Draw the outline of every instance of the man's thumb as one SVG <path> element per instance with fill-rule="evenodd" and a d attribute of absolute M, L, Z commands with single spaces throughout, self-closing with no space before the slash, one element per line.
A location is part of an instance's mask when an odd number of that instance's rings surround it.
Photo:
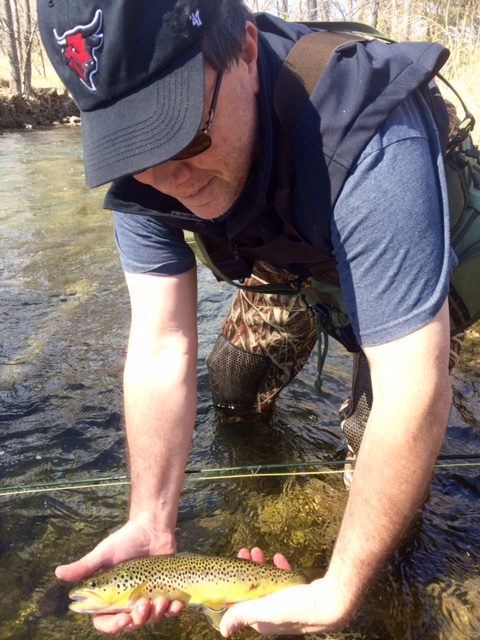
<path fill-rule="evenodd" d="M 92 551 L 82 558 L 69 564 L 57 566 L 55 570 L 55 574 L 57 578 L 64 581 L 73 582 L 85 579 L 98 570 L 101 566 Z"/>
<path fill-rule="evenodd" d="M 254 609 L 254 602 L 242 602 L 234 605 L 227 610 L 223 616 L 220 625 L 220 632 L 223 637 L 229 637 L 238 630 L 247 626 L 255 622 Z"/>

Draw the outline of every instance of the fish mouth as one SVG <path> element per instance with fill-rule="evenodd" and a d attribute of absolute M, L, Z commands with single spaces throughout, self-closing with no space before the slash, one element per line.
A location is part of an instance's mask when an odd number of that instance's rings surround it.
<path fill-rule="evenodd" d="M 69 603 L 69 609 L 77 613 L 84 613 L 88 614 L 97 613 L 110 613 L 123 611 L 125 609 L 105 602 L 104 598 L 93 591 L 86 589 L 77 590 L 73 589 L 69 594 L 70 599 L 74 602 Z"/>

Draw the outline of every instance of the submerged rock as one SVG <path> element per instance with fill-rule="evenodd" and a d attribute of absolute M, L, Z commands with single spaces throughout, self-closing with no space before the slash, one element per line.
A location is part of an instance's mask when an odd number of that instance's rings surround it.
<path fill-rule="evenodd" d="M 56 616 L 58 617 L 64 615 L 68 610 L 69 599 L 68 594 L 70 587 L 67 585 L 59 584 L 51 587 L 40 597 L 37 604 L 38 612 L 43 616 Z"/>

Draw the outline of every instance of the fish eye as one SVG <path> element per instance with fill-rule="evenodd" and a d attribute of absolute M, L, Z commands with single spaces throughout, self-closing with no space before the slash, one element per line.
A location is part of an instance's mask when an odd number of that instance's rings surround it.
<path fill-rule="evenodd" d="M 91 581 L 89 586 L 92 588 L 96 588 L 97 584 L 96 581 Z"/>

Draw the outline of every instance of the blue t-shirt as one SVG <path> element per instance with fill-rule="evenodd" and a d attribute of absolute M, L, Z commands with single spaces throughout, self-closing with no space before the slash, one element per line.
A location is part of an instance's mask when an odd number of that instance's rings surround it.
<path fill-rule="evenodd" d="M 367 146 L 352 169 L 334 209 L 331 224 L 332 241 L 345 303 L 356 336 L 361 346 L 370 346 L 390 341 L 408 334 L 426 324 L 436 315 L 448 294 L 450 275 L 457 261 L 449 243 L 449 224 L 448 201 L 441 149 L 435 124 L 429 110 L 420 98 L 411 98 L 398 107 Z M 155 217 L 114 212 L 115 234 L 123 268 L 126 272 L 155 274 L 159 276 L 181 274 L 194 266 L 195 259 L 180 230 L 168 226 Z M 299 223 L 303 236 L 309 237 L 307 230 Z"/>

